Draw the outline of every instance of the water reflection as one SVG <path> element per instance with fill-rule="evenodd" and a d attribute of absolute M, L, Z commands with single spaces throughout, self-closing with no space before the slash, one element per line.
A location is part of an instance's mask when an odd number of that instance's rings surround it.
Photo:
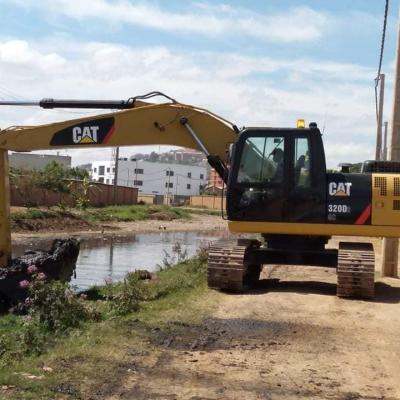
<path fill-rule="evenodd" d="M 173 255 L 172 247 L 178 242 L 187 253 L 188 257 L 193 256 L 199 247 L 219 239 L 226 239 L 229 234 L 225 232 L 158 232 L 156 233 L 142 233 L 127 237 L 117 237 L 92 240 L 84 240 L 81 245 L 81 249 L 76 266 L 76 277 L 70 282 L 80 291 L 94 285 L 103 285 L 105 280 L 120 281 L 130 271 L 138 269 L 145 269 L 149 271 L 156 271 L 158 266 L 163 264 L 163 261 L 167 254 Z"/>
<path fill-rule="evenodd" d="M 221 239 L 228 239 L 231 235 L 225 231 L 216 231 L 214 232 L 169 232 L 139 233 L 128 236 L 119 236 L 99 238 L 86 238 L 81 241 L 81 248 L 76 267 L 75 274 L 70 283 L 78 290 L 84 290 L 96 284 L 101 285 L 109 278 L 116 282 L 124 278 L 127 272 L 142 269 L 153 271 L 157 270 L 158 265 L 162 265 L 166 254 L 172 254 L 172 248 L 176 243 L 180 243 L 182 247 L 187 253 L 189 257 L 194 255 L 199 247 Z M 49 247 L 50 241 L 43 240 L 39 242 L 33 241 L 13 247 L 13 255 L 17 256 L 30 248 L 40 247 L 44 249 Z"/>
<path fill-rule="evenodd" d="M 107 278 L 116 281 L 123 279 L 127 272 L 139 269 L 145 269 L 151 271 L 155 271 L 159 265 L 162 265 L 166 254 L 173 254 L 172 248 L 176 243 L 180 243 L 183 250 L 187 252 L 188 257 L 193 256 L 199 247 L 222 238 L 226 238 L 228 234 L 224 232 L 215 232 L 211 233 L 197 232 L 162 232 L 158 233 L 144 233 L 138 234 L 128 237 L 117 237 L 83 241 L 81 245 L 81 249 L 76 268 L 76 278 L 70 282 L 80 290 L 85 289 L 96 284 L 103 284 Z"/>

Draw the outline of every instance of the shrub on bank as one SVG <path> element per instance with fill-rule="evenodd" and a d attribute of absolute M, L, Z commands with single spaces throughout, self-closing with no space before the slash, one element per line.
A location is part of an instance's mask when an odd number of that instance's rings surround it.
<path fill-rule="evenodd" d="M 53 345 L 58 336 L 66 334 L 72 329 L 81 329 L 84 323 L 121 316 L 138 311 L 142 303 L 152 301 L 192 288 L 206 284 L 206 254 L 202 249 L 195 258 L 181 262 L 173 266 L 164 266 L 163 270 L 158 273 L 156 279 L 143 280 L 144 276 L 139 272 L 129 273 L 122 282 L 114 284 L 110 282 L 102 287 L 96 288 L 97 298 L 105 299 L 99 303 L 87 300 L 86 295 L 78 295 L 72 292 L 68 284 L 54 281 L 48 282 L 36 271 L 32 271 L 35 275 L 34 279 L 28 285 L 29 296 L 24 303 L 20 305 L 19 311 L 26 314 L 22 316 L 8 315 L 0 318 L 0 364 L 6 365 L 27 355 L 33 354 L 38 355 Z"/>

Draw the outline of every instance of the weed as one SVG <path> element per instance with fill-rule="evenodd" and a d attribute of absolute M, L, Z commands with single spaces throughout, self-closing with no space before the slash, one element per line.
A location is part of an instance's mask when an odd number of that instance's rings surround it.
<path fill-rule="evenodd" d="M 106 298 L 113 313 L 117 315 L 124 315 L 138 310 L 140 305 L 140 301 L 148 300 L 152 298 L 152 291 L 148 284 L 141 280 L 139 274 L 135 272 L 132 272 L 127 274 L 123 282 L 114 285 L 106 282 L 105 293 Z"/>
<path fill-rule="evenodd" d="M 168 268 L 172 267 L 172 266 L 183 262 L 187 260 L 188 253 L 186 248 L 183 248 L 182 244 L 180 242 L 176 242 L 173 246 L 172 249 L 172 253 L 167 252 L 169 251 L 164 250 L 164 254 L 163 261 L 162 265 L 158 265 L 158 270 L 161 271 Z"/>

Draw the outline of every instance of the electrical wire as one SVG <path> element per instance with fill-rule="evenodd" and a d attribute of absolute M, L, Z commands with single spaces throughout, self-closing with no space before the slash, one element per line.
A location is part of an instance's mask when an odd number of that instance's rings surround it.
<path fill-rule="evenodd" d="M 378 122 L 379 113 L 378 110 L 378 85 L 379 85 L 382 66 L 384 52 L 384 48 L 386 35 L 387 20 L 389 5 L 389 0 L 386 0 L 385 3 L 384 17 L 382 33 L 380 51 L 378 68 L 377 75 L 375 79 L 375 85 L 374 89 L 375 93 L 375 104 L 376 118 Z"/>

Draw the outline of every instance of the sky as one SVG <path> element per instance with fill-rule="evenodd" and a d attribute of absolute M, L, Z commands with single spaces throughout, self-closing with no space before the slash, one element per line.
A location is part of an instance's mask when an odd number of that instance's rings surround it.
<path fill-rule="evenodd" d="M 155 90 L 164 92 L 181 102 L 204 107 L 241 126 L 294 127 L 298 118 L 317 122 L 323 134 L 328 166 L 335 167 L 341 162 L 357 162 L 374 158 L 376 131 L 374 80 L 377 73 L 385 0 L 299 0 L 207 1 L 159 0 L 145 1 L 121 0 L 0 0 L 0 100 L 38 100 L 42 98 L 105 99 L 124 99 Z M 76 118 L 87 113 L 69 110 L 43 110 L 39 108 L 1 107 L 0 129 L 15 125 L 33 125 Z M 384 119 L 390 122 L 393 99 L 393 82 L 399 1 L 391 0 L 390 5 L 382 72 L 386 74 L 385 108 Z M 96 149 L 89 152 L 85 150 L 62 150 L 60 154 L 72 156 L 74 165 L 111 158 L 111 149 Z M 169 149 L 151 147 L 122 148 L 121 154 L 126 157 L 136 152 Z"/>

